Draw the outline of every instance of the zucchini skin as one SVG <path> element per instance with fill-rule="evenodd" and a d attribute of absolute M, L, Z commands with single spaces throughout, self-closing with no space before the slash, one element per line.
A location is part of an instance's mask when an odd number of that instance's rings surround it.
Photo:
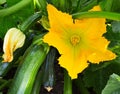
<path fill-rule="evenodd" d="M 20 25 L 19 29 L 24 33 L 27 33 L 28 29 L 35 23 L 42 17 L 42 12 L 40 11 L 38 12 L 37 12 L 32 15 Z"/>
<path fill-rule="evenodd" d="M 42 45 L 45 43 L 38 45 L 33 45 L 26 51 L 25 56 L 25 58 L 23 55 L 23 60 L 21 62 L 22 64 L 18 69 L 14 78 L 13 83 L 11 86 L 12 86 L 8 92 L 8 94 L 31 94 L 32 89 L 35 79 L 36 76 L 38 71 L 46 56 L 48 51 L 47 52 L 48 45 Z"/>
<path fill-rule="evenodd" d="M 44 62 L 43 76 L 43 85 L 45 89 L 49 92 L 53 89 L 55 81 L 54 67 L 54 65 L 56 58 L 57 50 L 55 48 L 51 47 L 50 48 L 48 55 L 46 57 L 45 64 Z"/>

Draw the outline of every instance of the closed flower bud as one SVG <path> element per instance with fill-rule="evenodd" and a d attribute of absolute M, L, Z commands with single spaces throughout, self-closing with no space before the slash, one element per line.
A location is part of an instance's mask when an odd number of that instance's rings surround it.
<path fill-rule="evenodd" d="M 3 58 L 4 59 L 3 62 L 11 62 L 13 59 L 13 52 L 17 49 L 23 46 L 23 45 L 25 41 L 25 36 L 19 29 L 15 28 L 12 28 L 8 30 L 4 38 L 3 51 L 4 51 Z"/>

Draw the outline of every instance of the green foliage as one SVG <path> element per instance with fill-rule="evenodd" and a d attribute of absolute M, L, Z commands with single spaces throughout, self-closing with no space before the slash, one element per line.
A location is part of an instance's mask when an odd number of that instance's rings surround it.
<path fill-rule="evenodd" d="M 84 11 L 88 11 L 90 9 L 94 6 L 98 4 L 100 1 L 98 0 L 58 0 L 60 1 L 56 0 L 47 0 L 49 4 L 50 3 L 53 4 L 55 6 L 59 9 L 65 12 L 67 12 L 71 14 L 72 13 L 80 12 Z"/>
<path fill-rule="evenodd" d="M 120 92 L 120 76 L 119 76 L 116 74 L 112 74 L 109 79 L 106 86 L 105 87 L 102 91 L 102 94 L 119 94 Z"/>
<path fill-rule="evenodd" d="M 46 16 L 47 14 L 46 7 L 47 3 L 46 0 L 34 0 L 34 6 L 35 4 L 34 8 L 35 6 L 35 11 L 42 11 Z"/>
<path fill-rule="evenodd" d="M 87 11 L 93 7 L 94 6 L 98 4 L 97 0 L 76 0 L 77 2 L 76 1 L 76 6 L 74 10 L 75 12 L 82 11 Z"/>
<path fill-rule="evenodd" d="M 118 55 L 120 56 L 120 32 L 118 32 L 119 25 L 113 25 L 116 23 L 112 23 L 112 28 L 111 26 L 107 26 L 107 31 L 108 31 L 105 35 L 105 36 L 110 42 L 109 48 Z M 114 30 L 114 31 L 113 32 L 113 30 Z"/>
<path fill-rule="evenodd" d="M 0 0 L 0 5 L 4 4 L 6 1 L 7 0 Z"/>
<path fill-rule="evenodd" d="M 14 27 L 18 27 L 19 23 L 20 24 L 27 18 L 31 15 L 32 15 L 34 11 L 33 5 L 31 2 L 31 5 L 29 5 L 22 9 L 18 11 L 17 11 L 13 14 L 3 18 L 1 19 L 0 17 L 0 38 L 3 38 L 8 29 Z M 10 7 L 14 5 L 20 1 L 18 0 L 7 0 L 7 7 Z"/>
<path fill-rule="evenodd" d="M 40 92 L 40 88 L 41 86 L 54 88 L 55 81 L 57 81 L 54 76 L 56 76 L 53 69 L 54 65 L 54 60 L 56 60 L 56 52 L 52 52 L 52 54 L 48 54 L 46 60 L 44 61 L 46 65 L 46 67 L 42 65 L 43 61 L 44 60 L 47 53 L 47 49 L 44 49 L 43 44 L 41 40 L 46 32 L 50 27 L 49 26 L 49 21 L 48 19 L 46 7 L 47 3 L 53 4 L 56 8 L 62 11 L 71 14 L 74 19 L 73 15 L 81 13 L 83 18 L 87 17 L 101 17 L 110 18 L 112 19 L 107 19 L 106 24 L 106 28 L 107 32 L 104 35 L 110 42 L 108 49 L 116 53 L 117 57 L 116 59 L 110 61 L 102 62 L 99 64 L 89 64 L 89 66 L 84 72 L 79 75 L 78 79 L 73 80 L 73 83 L 75 80 L 75 85 L 79 88 L 80 92 L 80 94 L 94 94 L 108 94 L 119 94 L 120 92 L 120 75 L 120 61 L 120 8 L 120 0 L 34 0 L 29 2 L 31 3 L 25 6 L 26 7 L 21 7 L 19 10 L 15 9 L 14 12 L 11 12 L 10 15 L 4 16 L 1 13 L 5 10 L 10 8 L 22 1 L 28 1 L 26 0 L 0 0 L 0 38 L 3 40 L 4 36 L 8 29 L 12 27 L 16 27 L 18 28 L 26 34 L 26 38 L 25 45 L 21 48 L 14 52 L 14 58 L 13 62 L 9 63 L 2 63 L 2 56 L 3 52 L 0 52 L 0 94 L 4 94 L 4 89 L 10 90 L 9 94 L 18 94 L 15 92 L 28 92 L 25 94 L 39 94 Z M 69 91 L 72 94 L 72 92 L 71 88 L 74 87 L 70 78 L 66 71 L 65 70 L 64 79 L 64 94 L 68 94 Z M 86 11 L 99 4 L 100 4 L 102 8 L 103 11 L 96 14 L 98 12 L 93 12 L 92 16 L 89 15 L 85 16 L 84 13 L 90 13 Z M 29 47 L 29 46 L 35 48 L 28 51 Z M 44 58 L 41 58 L 40 54 L 44 54 Z M 11 70 L 13 72 L 12 75 L 13 76 L 9 75 L 9 71 L 11 74 Z M 36 48 L 39 44 L 43 45 L 37 48 Z M 8 85 L 11 83 L 12 81 L 12 85 Z M 38 52 L 41 51 L 41 53 Z M 110 14 L 112 15 L 107 15 Z M 35 44 L 38 43 L 37 45 Z"/>
<path fill-rule="evenodd" d="M 109 77 L 112 73 L 116 73 L 120 75 L 120 70 L 119 66 L 120 68 L 120 63 L 118 63 L 114 61 L 112 62 L 107 62 L 105 63 L 110 63 L 107 67 L 100 69 L 94 71 L 93 69 L 97 67 L 95 66 L 99 67 L 99 65 L 93 66 L 95 65 L 90 65 L 89 67 L 84 73 L 83 79 L 86 87 L 89 88 L 93 88 L 93 91 L 97 93 L 95 94 L 101 94 L 102 89 L 104 88 L 106 84 Z"/>
<path fill-rule="evenodd" d="M 108 0 L 110 1 L 106 0 L 103 2 L 105 3 L 104 8 L 105 11 L 120 12 L 120 5 L 119 7 L 120 0 Z"/>

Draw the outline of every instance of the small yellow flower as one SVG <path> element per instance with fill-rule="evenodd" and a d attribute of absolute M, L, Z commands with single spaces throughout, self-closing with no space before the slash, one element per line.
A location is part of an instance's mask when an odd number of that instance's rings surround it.
<path fill-rule="evenodd" d="M 22 47 L 24 43 L 25 39 L 25 35 L 18 29 L 14 28 L 12 28 L 8 30 L 4 38 L 3 51 L 4 51 L 3 58 L 4 59 L 3 62 L 11 62 L 13 59 L 13 52 L 18 48 Z"/>
<path fill-rule="evenodd" d="M 57 10 L 56 8 L 49 4 L 48 3 L 47 7 L 50 26 L 49 32 L 45 35 L 43 40 L 49 44 L 51 46 L 52 46 L 56 47 L 61 55 L 61 56 L 59 59 L 59 61 L 60 65 L 68 70 L 68 72 L 72 79 L 77 78 L 77 74 L 82 72 L 85 68 L 87 68 L 89 64 L 88 62 L 95 63 L 99 63 L 99 62 L 111 60 L 115 58 L 117 56 L 106 48 L 108 47 L 108 46 L 110 42 L 102 36 L 106 31 L 105 19 L 103 18 L 92 18 L 77 20 L 73 21 L 72 16 L 70 15 Z M 97 6 L 90 10 L 91 11 L 99 11 L 101 7 Z"/>

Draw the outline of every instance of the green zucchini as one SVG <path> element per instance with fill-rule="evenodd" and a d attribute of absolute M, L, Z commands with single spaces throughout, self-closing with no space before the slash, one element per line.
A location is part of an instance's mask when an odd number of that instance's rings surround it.
<path fill-rule="evenodd" d="M 26 33 L 27 30 L 35 23 L 42 17 L 42 12 L 38 11 L 40 12 L 37 12 L 35 13 L 22 23 L 19 28 L 22 32 Z"/>
<path fill-rule="evenodd" d="M 4 73 L 5 75 L 6 70 L 9 65 L 9 63 L 4 63 L 0 62 L 0 77 L 3 77 Z"/>
<path fill-rule="evenodd" d="M 38 44 L 34 44 L 26 51 L 25 56 L 21 62 L 22 64 L 18 69 L 15 76 L 13 80 L 13 84 L 11 86 L 10 91 L 9 89 L 8 94 L 31 94 L 31 93 L 35 79 L 36 76 L 39 69 L 45 58 L 48 51 L 49 46 L 47 44 L 43 43 L 39 44 L 38 46 Z"/>
<path fill-rule="evenodd" d="M 55 82 L 54 71 L 54 64 L 56 57 L 57 50 L 55 48 L 51 47 L 50 47 L 49 53 L 47 55 L 46 59 L 44 63 L 41 67 L 38 73 L 34 84 L 33 89 L 31 94 L 40 94 L 40 90 L 42 83 L 44 87 L 48 92 L 53 88 Z"/>
<path fill-rule="evenodd" d="M 37 74 L 37 75 L 35 79 L 36 79 L 33 86 L 31 94 L 40 94 L 40 89 L 42 84 L 43 76 L 43 72 L 44 66 L 42 65 L 40 69 Z"/>
<path fill-rule="evenodd" d="M 43 76 L 43 85 L 44 87 L 48 92 L 52 90 L 54 85 L 55 80 L 54 73 L 54 64 L 56 57 L 57 50 L 54 48 L 52 46 L 47 56 L 44 64 L 46 65 L 44 65 Z"/>

